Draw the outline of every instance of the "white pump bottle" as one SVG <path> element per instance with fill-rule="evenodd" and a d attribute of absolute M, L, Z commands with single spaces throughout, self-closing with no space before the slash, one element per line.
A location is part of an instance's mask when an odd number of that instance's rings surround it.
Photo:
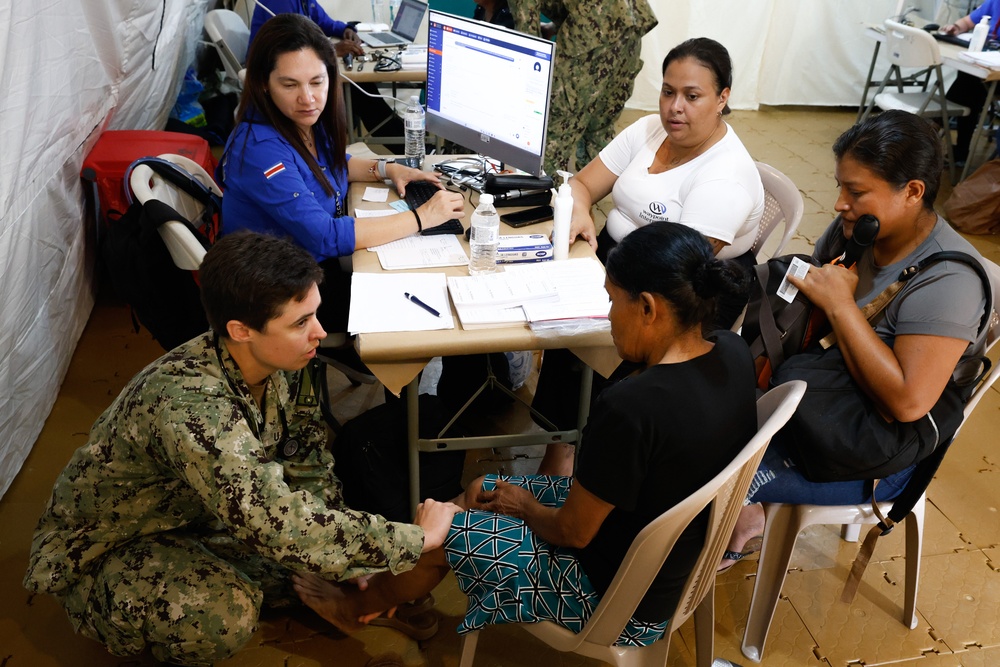
<path fill-rule="evenodd" d="M 990 16 L 983 16 L 980 22 L 974 27 L 968 48 L 968 52 L 979 52 L 983 50 L 988 35 L 991 18 Z"/>
<path fill-rule="evenodd" d="M 555 260 L 563 260 L 568 258 L 569 250 L 569 237 L 573 207 L 573 200 L 572 189 L 568 182 L 571 174 L 565 171 L 560 170 L 556 173 L 563 178 L 563 182 L 554 193 L 553 206 L 553 230 L 552 234 L 553 254 Z"/>

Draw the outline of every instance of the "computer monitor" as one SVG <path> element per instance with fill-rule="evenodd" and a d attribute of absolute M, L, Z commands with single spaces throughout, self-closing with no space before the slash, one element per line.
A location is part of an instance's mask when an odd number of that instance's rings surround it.
<path fill-rule="evenodd" d="M 427 131 L 472 151 L 485 155 L 537 176 L 541 174 L 546 135 L 555 45 L 552 41 L 509 30 L 486 23 L 430 9 L 428 23 L 427 87 Z"/>

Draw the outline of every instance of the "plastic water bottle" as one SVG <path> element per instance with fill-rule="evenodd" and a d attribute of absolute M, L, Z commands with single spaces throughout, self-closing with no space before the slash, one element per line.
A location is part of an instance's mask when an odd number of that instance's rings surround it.
<path fill-rule="evenodd" d="M 479 196 L 479 204 L 471 217 L 471 231 L 470 238 L 471 258 L 469 266 L 469 275 L 476 275 L 496 272 L 496 263 L 499 238 L 499 217 L 493 203 L 494 199 L 493 195 L 484 193 Z"/>
<path fill-rule="evenodd" d="M 570 174 L 561 170 L 557 172 L 564 180 L 556 192 L 553 203 L 553 216 L 554 220 L 552 236 L 553 254 L 555 260 L 563 260 L 568 258 L 569 250 L 569 237 L 573 206 L 572 189 L 568 182 Z"/>
<path fill-rule="evenodd" d="M 386 0 L 371 0 L 373 19 L 373 23 L 381 23 L 388 24 L 391 22 L 387 20 L 387 16 Z"/>
<path fill-rule="evenodd" d="M 405 155 L 407 165 L 418 169 L 422 167 L 425 151 L 425 112 L 419 101 L 418 97 L 414 95 L 410 99 L 404 115 L 405 139 Z"/>
<path fill-rule="evenodd" d="M 979 52 L 983 50 L 988 35 L 991 18 L 990 16 L 983 16 L 980 22 L 974 27 L 968 48 L 968 52 Z"/>

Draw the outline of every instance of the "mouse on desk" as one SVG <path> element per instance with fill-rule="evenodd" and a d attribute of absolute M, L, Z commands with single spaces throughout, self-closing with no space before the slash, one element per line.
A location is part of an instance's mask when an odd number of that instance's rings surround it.
<path fill-rule="evenodd" d="M 940 30 L 940 25 L 935 23 L 928 23 L 923 26 L 924 30 L 928 32 L 934 32 Z"/>

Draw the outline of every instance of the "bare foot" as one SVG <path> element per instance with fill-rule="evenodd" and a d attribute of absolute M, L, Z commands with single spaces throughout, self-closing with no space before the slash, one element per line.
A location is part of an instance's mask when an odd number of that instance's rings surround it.
<path fill-rule="evenodd" d="M 353 612 L 351 603 L 345 590 L 339 586 L 310 573 L 292 575 L 293 586 L 301 601 L 316 612 L 321 617 L 343 631 L 348 633 L 356 631 L 364 627 L 364 622 L 359 621 L 359 615 Z"/>

